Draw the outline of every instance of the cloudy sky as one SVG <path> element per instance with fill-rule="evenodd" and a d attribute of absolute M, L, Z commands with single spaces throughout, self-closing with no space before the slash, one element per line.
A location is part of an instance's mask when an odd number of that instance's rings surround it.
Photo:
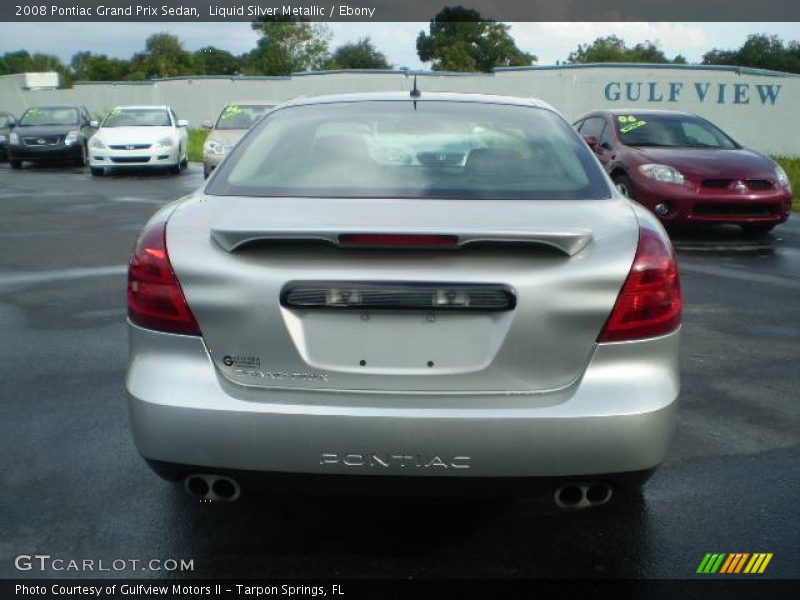
<path fill-rule="evenodd" d="M 519 47 L 538 56 L 539 64 L 546 65 L 564 59 L 578 44 L 590 42 L 599 36 L 615 34 L 623 38 L 629 45 L 646 40 L 657 41 L 669 57 L 681 53 L 691 62 L 699 62 L 703 53 L 712 48 L 737 48 L 752 33 L 774 33 L 786 40 L 800 40 L 800 23 L 591 23 L 557 22 L 553 23 L 512 23 L 512 33 Z M 211 44 L 238 54 L 251 50 L 257 38 L 248 23 L 217 22 L 209 23 L 6 23 L 0 23 L 0 53 L 20 49 L 57 55 L 66 62 L 78 51 L 85 50 L 125 58 L 142 49 L 146 38 L 153 33 L 167 31 L 180 37 L 189 51 Z M 415 39 L 420 30 L 427 28 L 427 23 L 359 23 L 331 23 L 332 47 L 368 35 L 393 65 L 414 68 L 423 68 L 415 52 Z"/>

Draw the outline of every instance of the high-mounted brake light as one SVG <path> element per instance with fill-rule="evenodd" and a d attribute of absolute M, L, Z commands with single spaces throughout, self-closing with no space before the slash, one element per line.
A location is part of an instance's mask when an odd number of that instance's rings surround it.
<path fill-rule="evenodd" d="M 681 293 L 676 258 L 669 242 L 665 240 L 654 230 L 642 226 L 633 264 L 612 311 L 597 340 L 599 342 L 616 342 L 660 336 L 677 329 L 681 321 Z"/>
<path fill-rule="evenodd" d="M 371 247 L 390 248 L 428 248 L 457 247 L 458 243 L 458 237 L 454 235 L 428 234 L 352 234 L 340 234 L 338 240 L 340 246 L 349 247 L 360 247 L 367 248 Z"/>
<path fill-rule="evenodd" d="M 142 327 L 165 332 L 189 335 L 201 335 L 200 329 L 186 301 L 169 259 L 166 244 L 166 226 L 167 218 L 149 223 L 140 236 L 130 257 L 127 288 L 128 314 L 131 322 Z"/>

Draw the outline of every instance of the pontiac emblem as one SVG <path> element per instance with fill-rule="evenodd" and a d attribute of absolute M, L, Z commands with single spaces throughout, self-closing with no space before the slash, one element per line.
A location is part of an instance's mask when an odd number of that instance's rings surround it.
<path fill-rule="evenodd" d="M 131 145 L 127 145 L 126 148 L 128 150 L 134 150 L 135 148 L 135 146 Z"/>
<path fill-rule="evenodd" d="M 39 145 L 43 145 L 46 144 L 46 140 L 44 139 L 38 139 L 37 142 Z"/>
<path fill-rule="evenodd" d="M 745 183 L 741 181 L 737 181 L 734 186 L 734 189 L 736 192 L 743 193 L 747 191 L 747 187 Z"/>

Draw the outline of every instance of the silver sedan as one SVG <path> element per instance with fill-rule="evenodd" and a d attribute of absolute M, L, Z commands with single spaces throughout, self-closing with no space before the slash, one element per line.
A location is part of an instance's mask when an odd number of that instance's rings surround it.
<path fill-rule="evenodd" d="M 580 507 L 606 503 L 620 486 L 641 484 L 667 454 L 679 391 L 678 361 L 681 297 L 676 260 L 668 238 L 653 215 L 618 193 L 591 152 L 560 114 L 542 102 L 514 98 L 422 92 L 331 96 L 298 100 L 276 109 L 249 132 L 200 190 L 160 210 L 146 225 L 131 256 L 128 289 L 131 356 L 126 380 L 134 438 L 140 452 L 158 473 L 206 499 L 234 500 L 258 478 L 284 482 L 308 479 L 355 490 L 363 483 L 399 482 L 432 491 L 441 485 L 547 482 L 560 506 Z"/>

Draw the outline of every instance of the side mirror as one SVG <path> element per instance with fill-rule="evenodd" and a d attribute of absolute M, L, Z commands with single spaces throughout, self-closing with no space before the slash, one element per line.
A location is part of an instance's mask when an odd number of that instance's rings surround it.
<path fill-rule="evenodd" d="M 587 135 L 583 137 L 585 142 L 589 147 L 590 149 L 594 151 L 597 149 L 598 141 L 596 137 L 591 135 Z"/>
<path fill-rule="evenodd" d="M 15 128 L 17 124 L 15 120 L 10 120 L 8 124 L 9 129 L 11 129 Z"/>
<path fill-rule="evenodd" d="M 177 126 L 180 127 L 188 127 L 189 123 L 187 120 L 179 119 L 177 122 Z"/>
<path fill-rule="evenodd" d="M 208 121 L 203 121 L 202 126 L 203 129 L 211 130 L 213 127 L 213 126 L 212 122 L 207 120 Z"/>
<path fill-rule="evenodd" d="M 95 129 L 99 128 L 99 121 L 95 120 L 91 120 L 89 124 L 90 127 Z"/>

